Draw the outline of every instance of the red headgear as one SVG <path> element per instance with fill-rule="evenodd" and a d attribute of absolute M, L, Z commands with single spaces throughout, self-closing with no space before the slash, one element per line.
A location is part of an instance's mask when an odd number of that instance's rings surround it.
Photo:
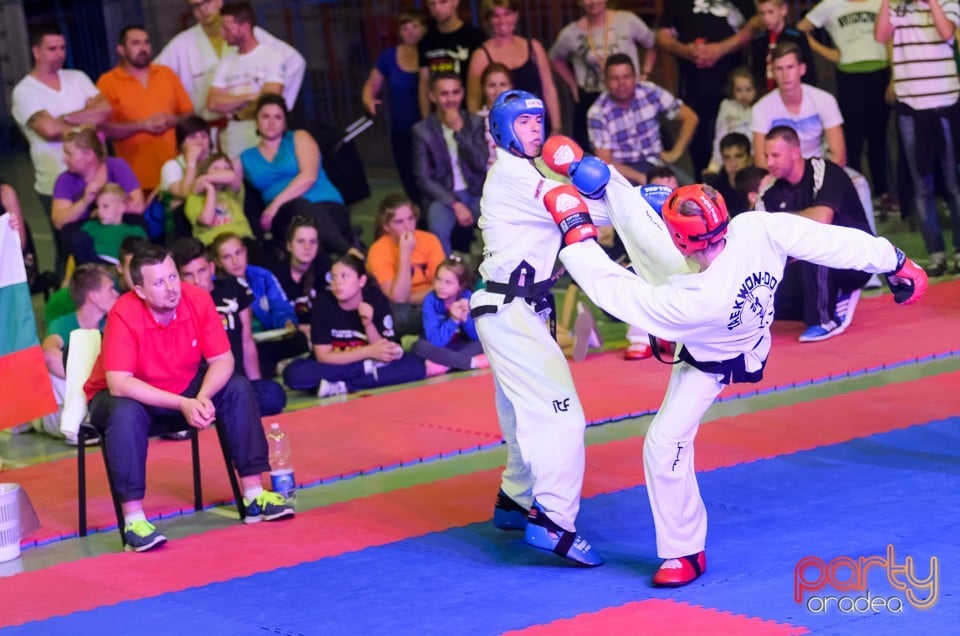
<path fill-rule="evenodd" d="M 726 233 L 729 220 L 729 216 L 722 195 L 709 185 L 693 184 L 679 187 L 673 192 L 662 207 L 663 219 L 677 248 L 687 257 L 722 239 Z M 703 214 L 687 215 L 680 212 L 681 206 L 688 202 L 693 203 Z"/>

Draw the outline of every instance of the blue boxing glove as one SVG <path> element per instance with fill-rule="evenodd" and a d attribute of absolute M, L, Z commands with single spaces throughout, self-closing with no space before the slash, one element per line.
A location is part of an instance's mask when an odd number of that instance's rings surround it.
<path fill-rule="evenodd" d="M 639 187 L 640 194 L 649 205 L 653 208 L 656 213 L 662 217 L 662 207 L 670 195 L 674 190 L 668 186 L 660 184 L 647 184 Z"/>
<path fill-rule="evenodd" d="M 572 184 L 582 195 L 592 199 L 601 199 L 604 195 L 606 186 L 610 178 L 610 172 L 608 166 L 601 160 L 593 156 L 585 156 L 581 147 L 573 140 L 568 137 L 560 135 L 554 135 L 547 139 L 542 148 L 542 157 L 545 164 L 552 170 L 569 178 Z"/>

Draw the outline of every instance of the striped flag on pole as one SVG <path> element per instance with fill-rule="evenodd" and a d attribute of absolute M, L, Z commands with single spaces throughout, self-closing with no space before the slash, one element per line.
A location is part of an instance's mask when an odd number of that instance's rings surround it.
<path fill-rule="evenodd" d="M 10 228 L 10 213 L 0 216 L 0 429 L 8 428 L 54 412 L 57 408 L 50 380 L 39 343 L 18 233 Z"/>

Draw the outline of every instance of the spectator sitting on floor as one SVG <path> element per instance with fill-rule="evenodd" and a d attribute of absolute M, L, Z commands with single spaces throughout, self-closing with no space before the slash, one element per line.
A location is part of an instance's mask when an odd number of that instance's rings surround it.
<path fill-rule="evenodd" d="M 182 280 L 210 294 L 226 331 L 234 361 L 234 374 L 245 377 L 250 381 L 258 402 L 261 416 L 273 415 L 281 412 L 286 404 L 286 394 L 281 385 L 273 380 L 262 378 L 258 353 L 253 337 L 252 323 L 253 319 L 251 307 L 255 299 L 250 289 L 231 276 L 219 276 L 214 278 L 215 267 L 207 249 L 199 239 L 190 237 L 177 240 L 172 247 L 173 256 Z"/>
<path fill-rule="evenodd" d="M 150 240 L 137 236 L 128 236 L 120 244 L 116 266 L 117 279 L 116 286 L 119 293 L 123 293 L 132 289 L 132 283 L 129 272 L 129 266 L 133 255 L 145 247 L 151 245 Z M 59 289 L 51 295 L 44 307 L 44 322 L 49 325 L 59 317 L 76 311 L 76 306 L 67 287 Z"/>
<path fill-rule="evenodd" d="M 208 293 L 181 281 L 169 250 L 153 245 L 135 254 L 130 269 L 134 292 L 123 295 L 109 313 L 100 354 L 84 389 L 89 402 L 90 422 L 107 442 L 104 457 L 114 481 L 112 487 L 123 512 L 125 541 L 130 549 L 140 552 L 150 550 L 166 542 L 166 538 L 146 518 L 143 507 L 146 484 L 147 433 L 157 417 L 177 417 L 183 425 L 203 430 L 216 423 L 226 438 L 243 491 L 244 523 L 270 521 L 294 515 L 294 508 L 283 496 L 262 489 L 262 474 L 270 470 L 266 442 L 255 395 L 247 379 L 234 374 L 234 360 L 222 322 Z"/>
<path fill-rule="evenodd" d="M 428 376 L 438 375 L 451 369 L 460 370 L 484 368 L 489 365 L 478 338 L 469 305 L 471 281 L 468 269 L 460 257 L 452 256 L 439 264 L 433 280 L 433 289 L 425 295 L 423 302 L 421 338 L 413 345 L 411 352 L 426 360 L 426 372 Z"/>
<path fill-rule="evenodd" d="M 246 149 L 240 156 L 245 180 L 262 198 L 266 206 L 261 212 L 248 208 L 249 219 L 257 234 L 270 230 L 275 243 L 282 241 L 291 220 L 296 214 L 316 218 L 322 244 L 328 252 L 338 254 L 351 252 L 362 258 L 362 254 L 351 245 L 352 231 L 350 227 L 349 214 L 341 194 L 322 168 L 320 149 L 312 135 L 305 130 L 287 130 L 288 112 L 286 104 L 280 96 L 266 94 L 256 104 L 255 115 L 259 144 Z"/>
<path fill-rule="evenodd" d="M 297 318 L 287 297 L 273 273 L 262 267 L 248 264 L 248 250 L 238 235 L 231 233 L 224 233 L 217 236 L 209 248 L 219 271 L 236 278 L 251 289 L 255 300 L 251 307 L 254 318 L 253 333 L 278 330 L 277 338 L 260 341 L 258 347 L 262 376 L 273 377 L 278 362 L 305 353 L 309 348 L 306 336 L 297 329 Z"/>
<path fill-rule="evenodd" d="M 318 296 L 327 289 L 327 278 L 331 264 L 329 255 L 321 248 L 316 220 L 311 217 L 294 216 L 287 230 L 286 243 L 287 258 L 276 264 L 272 270 L 290 302 L 297 317 L 299 329 L 309 337 L 312 307 Z"/>
<path fill-rule="evenodd" d="M 64 253 L 71 253 L 75 235 L 84 221 L 90 218 L 99 192 L 107 183 L 116 183 L 127 192 L 128 198 L 125 213 L 131 215 L 130 221 L 141 221 L 144 208 L 144 196 L 139 184 L 129 165 L 121 159 L 107 156 L 106 147 L 93 128 L 84 128 L 66 133 L 63 139 L 64 161 L 68 169 L 58 176 L 53 188 L 52 221 L 60 233 Z"/>
<path fill-rule="evenodd" d="M 753 165 L 753 159 L 750 138 L 739 132 L 727 134 L 720 142 L 720 150 L 722 161 L 720 169 L 717 173 L 713 174 L 708 173 L 704 175 L 704 182 L 714 187 L 723 197 L 728 206 L 728 210 L 733 214 L 733 210 L 742 211 L 746 209 L 747 202 L 741 199 L 735 188 L 734 180 L 736 175 L 740 170 Z"/>
<path fill-rule="evenodd" d="M 244 239 L 249 248 L 255 244 L 253 232 L 244 213 L 242 179 L 228 157 L 220 152 L 209 156 L 200 164 L 192 193 L 187 197 L 184 207 L 185 217 L 191 225 L 193 236 L 209 246 L 219 234 L 232 233 Z"/>
<path fill-rule="evenodd" d="M 671 168 L 664 166 L 653 167 L 648 174 L 648 185 L 663 185 L 672 189 L 679 187 L 677 176 Z"/>
<path fill-rule="evenodd" d="M 174 218 L 174 233 L 178 238 L 192 235 L 189 224 L 183 216 L 183 205 L 187 197 L 194 192 L 194 185 L 198 175 L 199 163 L 205 160 L 212 151 L 212 144 L 209 124 L 198 115 L 191 115 L 178 122 L 175 128 L 176 143 L 180 153 L 161 167 L 160 191 L 168 212 Z"/>
<path fill-rule="evenodd" d="M 76 311 L 59 316 L 47 325 L 47 335 L 42 343 L 44 357 L 58 407 L 62 407 L 66 394 L 66 355 L 69 345 L 71 332 L 76 329 L 103 329 L 105 318 L 119 296 L 109 270 L 101 264 L 89 263 L 78 266 L 73 272 L 67 289 L 76 307 Z M 43 417 L 40 421 L 41 431 L 56 437 L 63 437 L 60 428 L 60 409 L 55 413 Z M 67 441 L 76 444 L 76 437 Z"/>
<path fill-rule="evenodd" d="M 93 262 L 107 262 L 114 265 L 118 263 L 120 244 L 128 237 L 132 236 L 147 239 L 146 233 L 141 226 L 122 222 L 127 208 L 128 194 L 122 187 L 113 183 L 107 183 L 96 196 L 96 210 L 94 217 L 84 223 L 75 237 L 73 251 L 77 264 Z"/>
<path fill-rule="evenodd" d="M 436 107 L 436 111 L 414 126 L 414 170 L 427 206 L 428 229 L 436 235 L 442 245 L 444 254 L 450 254 L 454 249 L 468 253 L 473 237 L 473 229 L 480 214 L 479 201 L 486 174 L 489 151 L 486 144 L 484 124 L 480 117 L 468 114 L 463 108 L 464 89 L 460 77 L 454 73 L 440 72 L 430 78 L 429 99 Z M 455 233 L 457 227 L 464 228 Z"/>
<path fill-rule="evenodd" d="M 421 330 L 420 308 L 433 283 L 435 271 L 445 257 L 441 243 L 434 234 L 416 228 L 418 217 L 418 209 L 404 194 L 395 193 L 386 195 L 379 205 L 375 226 L 378 237 L 370 247 L 368 255 L 367 268 L 391 303 L 397 335 L 419 334 Z"/>
<path fill-rule="evenodd" d="M 826 224 L 855 228 L 872 235 L 867 216 L 853 182 L 843 168 L 830 161 L 818 157 L 804 159 L 801 153 L 801 143 L 796 131 L 787 126 L 777 126 L 767 133 L 764 148 L 768 169 L 775 180 L 760 192 L 761 208 L 773 213 L 782 212 L 792 213 Z M 774 298 L 777 319 L 801 320 L 808 326 L 799 338 L 799 342 L 816 342 L 842 334 L 851 323 L 861 292 L 871 275 L 857 270 L 838 270 L 804 261 L 793 261 L 787 264 Z"/>
<path fill-rule="evenodd" d="M 738 198 L 747 207 L 737 210 L 728 208 L 731 217 L 745 211 L 755 210 L 759 197 L 759 191 L 764 180 L 768 178 L 769 173 L 765 168 L 761 168 L 757 166 L 749 166 L 738 171 L 735 177 L 735 188 L 737 192 Z"/>
<path fill-rule="evenodd" d="M 389 303 L 376 284 L 369 281 L 362 261 L 353 255 L 346 255 L 339 258 L 331 267 L 331 290 L 319 296 L 312 312 L 312 338 L 313 354 L 310 358 L 294 360 L 284 369 L 283 378 L 287 386 L 295 390 L 316 391 L 319 398 L 420 380 L 425 377 L 425 362 L 414 354 L 405 353 L 395 337 Z"/>
<path fill-rule="evenodd" d="M 728 97 L 721 102 L 715 125 L 715 134 L 713 152 L 710 163 L 704 174 L 719 173 L 722 167 L 721 143 L 726 136 L 733 133 L 740 133 L 749 138 L 752 134 L 752 107 L 757 95 L 754 81 L 749 69 L 745 67 L 739 67 L 731 73 L 727 89 Z"/>

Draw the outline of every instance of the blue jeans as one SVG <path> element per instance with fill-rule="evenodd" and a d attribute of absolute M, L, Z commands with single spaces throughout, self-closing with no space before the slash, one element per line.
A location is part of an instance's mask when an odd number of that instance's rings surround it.
<path fill-rule="evenodd" d="M 433 201 L 428 205 L 427 215 L 429 231 L 436 235 L 440 242 L 447 256 L 452 252 L 451 237 L 454 229 L 457 225 L 457 220 L 452 208 L 437 201 Z M 466 191 L 454 192 L 458 200 L 465 204 L 473 214 L 474 220 L 478 219 L 480 214 L 479 203 L 479 197 L 473 195 Z"/>
<path fill-rule="evenodd" d="M 942 173 L 946 202 L 950 212 L 955 252 L 960 253 L 960 188 L 957 177 L 957 156 L 954 146 L 950 120 L 945 116 L 937 117 L 938 125 L 936 132 L 940 139 L 918 140 L 917 121 L 911 114 L 898 113 L 898 124 L 908 168 L 913 187 L 914 205 L 921 224 L 921 232 L 928 255 L 940 255 L 940 261 L 945 255 L 945 243 L 939 223 L 934 190 L 935 170 L 939 167 Z M 934 159 L 925 161 L 920 157 L 925 153 L 935 153 Z"/>

